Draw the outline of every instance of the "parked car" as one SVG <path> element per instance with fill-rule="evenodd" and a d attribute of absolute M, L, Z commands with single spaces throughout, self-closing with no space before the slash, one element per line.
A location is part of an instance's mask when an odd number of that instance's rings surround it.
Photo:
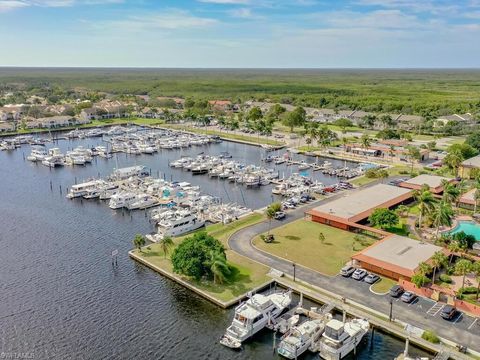
<path fill-rule="evenodd" d="M 278 220 L 284 219 L 286 216 L 286 214 L 284 212 L 280 211 L 278 212 L 276 212 L 274 216 L 275 219 Z"/>
<path fill-rule="evenodd" d="M 404 290 L 404 288 L 402 286 L 398 285 L 394 285 L 390 290 L 389 292 L 390 296 L 397 298 L 403 294 Z"/>
<path fill-rule="evenodd" d="M 352 278 L 359 281 L 366 277 L 367 273 L 367 271 L 363 269 L 358 269 L 353 273 Z"/>
<path fill-rule="evenodd" d="M 356 268 L 350 265 L 346 265 L 341 269 L 340 274 L 345 277 L 349 277 L 350 276 L 355 272 Z"/>
<path fill-rule="evenodd" d="M 411 303 L 416 297 L 416 295 L 412 292 L 406 291 L 408 292 L 404 292 L 401 297 L 401 300 L 406 303 Z"/>
<path fill-rule="evenodd" d="M 370 273 L 365 277 L 364 281 L 369 284 L 373 284 L 379 280 L 381 278 L 377 275 L 372 273 Z"/>
<path fill-rule="evenodd" d="M 457 311 L 455 307 L 450 305 L 445 305 L 441 311 L 441 313 L 440 314 L 443 319 L 450 320 L 454 318 L 454 317 L 457 313 Z"/>

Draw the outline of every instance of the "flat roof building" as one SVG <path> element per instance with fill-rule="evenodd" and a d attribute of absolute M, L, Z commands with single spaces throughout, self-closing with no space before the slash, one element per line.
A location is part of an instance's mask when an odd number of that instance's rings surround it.
<path fill-rule="evenodd" d="M 377 208 L 389 208 L 398 205 L 412 197 L 412 191 L 404 188 L 383 184 L 377 184 L 377 185 L 347 193 L 343 196 L 323 204 L 307 212 L 307 214 L 311 216 L 313 221 L 319 222 L 346 230 L 350 230 L 353 224 L 366 219 Z"/>
<path fill-rule="evenodd" d="M 424 185 L 429 186 L 431 192 L 435 194 L 439 194 L 439 193 L 443 192 L 443 188 L 442 183 L 444 180 L 450 182 L 454 182 L 454 179 L 435 175 L 423 174 L 400 183 L 399 186 L 410 189 L 415 190 L 419 190 Z"/>
<path fill-rule="evenodd" d="M 351 257 L 358 265 L 367 270 L 396 280 L 403 278 L 410 280 L 422 262 L 428 262 L 437 251 L 443 251 L 441 247 L 428 243 L 422 242 L 402 236 L 393 234 L 377 242 Z"/>
<path fill-rule="evenodd" d="M 463 161 L 460 166 L 459 169 L 459 173 L 462 178 L 473 178 L 477 175 L 472 170 L 476 169 L 480 169 L 480 155 L 471 158 Z"/>

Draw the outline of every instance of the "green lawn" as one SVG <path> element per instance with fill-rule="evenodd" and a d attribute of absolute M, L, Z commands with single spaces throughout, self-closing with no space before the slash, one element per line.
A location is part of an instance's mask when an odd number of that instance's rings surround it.
<path fill-rule="evenodd" d="M 397 165 L 399 166 L 394 166 L 386 169 L 389 174 L 389 176 L 397 176 L 406 174 L 410 174 L 411 168 L 410 166 Z M 367 178 L 366 176 L 362 176 L 354 179 L 350 181 L 353 185 L 360 186 L 362 186 L 373 182 L 379 179 L 371 178 Z"/>
<path fill-rule="evenodd" d="M 372 291 L 373 291 L 380 294 L 387 293 L 390 289 L 390 288 L 396 284 L 397 284 L 397 282 L 388 278 L 382 277 L 381 276 L 381 280 L 375 283 L 372 287 Z"/>
<path fill-rule="evenodd" d="M 256 144 L 265 144 L 269 145 L 280 146 L 284 145 L 284 143 L 272 139 L 268 139 L 263 137 L 250 136 L 232 132 L 227 132 L 194 127 L 177 124 L 164 124 L 163 127 L 177 129 L 201 134 L 212 135 L 216 135 L 226 139 L 237 140 L 248 142 Z"/>
<path fill-rule="evenodd" d="M 227 248 L 226 252 L 228 261 L 232 274 L 226 283 L 222 284 L 216 284 L 212 281 L 206 280 L 197 281 L 183 276 L 182 279 L 222 301 L 229 301 L 267 282 L 269 279 L 266 274 L 269 270 L 269 268 L 242 256 L 232 251 Z M 227 247 L 227 243 L 228 239 L 235 231 L 263 220 L 263 215 L 255 213 L 227 225 L 215 224 L 207 227 L 206 231 L 219 240 Z M 135 254 L 140 254 L 145 260 L 169 272 L 173 272 L 170 260 L 171 250 L 166 258 L 159 244 L 150 244 L 142 249 L 143 251 L 134 250 Z M 176 247 L 186 237 L 191 235 L 188 235 L 173 239 Z"/>
<path fill-rule="evenodd" d="M 275 229 L 270 232 L 275 235 L 275 242 L 267 244 L 258 237 L 254 238 L 254 245 L 263 250 L 272 254 L 295 262 L 324 274 L 332 276 L 336 274 L 349 260 L 352 255 L 373 243 L 372 239 L 364 237 L 362 242 L 354 242 L 355 234 L 350 232 L 310 221 L 304 220 L 299 220 Z M 325 238 L 323 242 L 319 239 L 320 232 L 324 234 Z"/>

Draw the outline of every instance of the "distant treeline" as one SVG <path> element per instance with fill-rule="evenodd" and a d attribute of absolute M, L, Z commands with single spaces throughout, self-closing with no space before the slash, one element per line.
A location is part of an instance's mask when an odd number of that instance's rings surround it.
<path fill-rule="evenodd" d="M 414 114 L 423 116 L 427 119 L 454 113 L 480 113 L 480 70 L 325 70 L 223 69 L 46 69 L 0 68 L 0 90 L 23 90 L 29 93 L 44 92 L 45 88 L 61 88 L 65 90 L 76 88 L 118 94 L 134 94 L 156 96 L 172 96 L 208 99 L 227 99 L 238 102 L 254 99 L 260 101 L 266 100 L 296 105 L 344 110 L 362 110 L 370 112 Z"/>

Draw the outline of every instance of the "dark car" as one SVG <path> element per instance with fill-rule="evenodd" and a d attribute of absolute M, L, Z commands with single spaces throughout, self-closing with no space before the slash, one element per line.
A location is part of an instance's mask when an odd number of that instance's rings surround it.
<path fill-rule="evenodd" d="M 369 284 L 373 284 L 379 280 L 381 278 L 378 275 L 371 273 L 365 277 L 364 281 Z"/>
<path fill-rule="evenodd" d="M 390 296 L 397 298 L 398 297 L 402 295 L 404 291 L 404 288 L 402 286 L 398 285 L 394 285 L 390 290 L 389 292 Z"/>
<path fill-rule="evenodd" d="M 408 291 L 406 293 L 405 291 L 401 297 L 401 300 L 406 303 L 411 303 L 416 297 L 417 296 L 413 293 Z"/>
<path fill-rule="evenodd" d="M 445 305 L 441 311 L 441 313 L 440 314 L 443 319 L 450 320 L 456 315 L 457 311 L 455 307 L 450 305 Z"/>

